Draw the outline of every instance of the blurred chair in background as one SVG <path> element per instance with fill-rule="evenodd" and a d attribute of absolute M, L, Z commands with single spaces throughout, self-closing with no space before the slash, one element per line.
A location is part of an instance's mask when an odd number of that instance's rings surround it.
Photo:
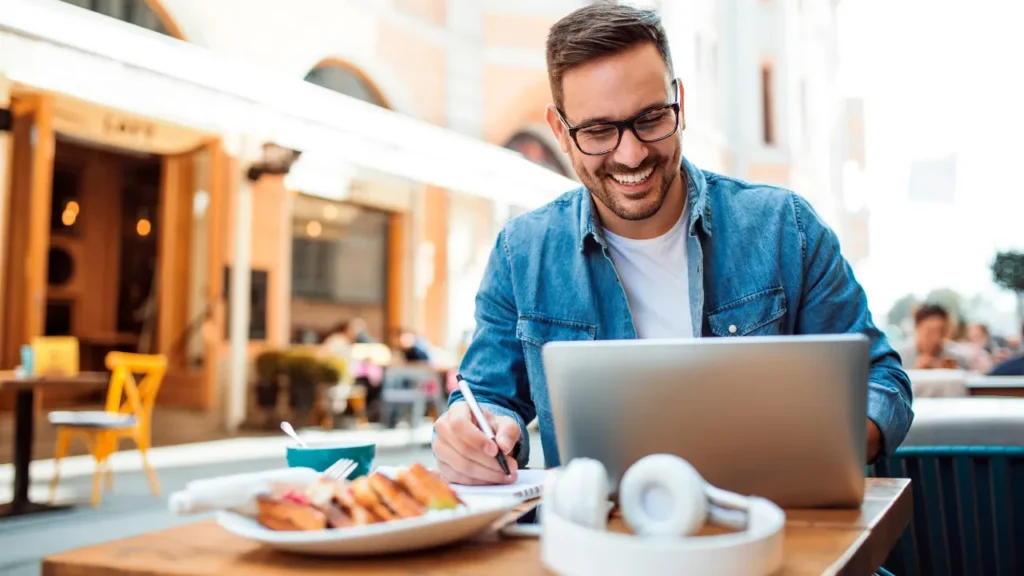
<path fill-rule="evenodd" d="M 145 355 L 111 351 L 106 358 L 106 364 L 111 373 L 105 411 L 81 411 L 51 412 L 49 422 L 57 428 L 54 473 L 51 483 L 51 501 L 55 499 L 59 478 L 59 461 L 66 456 L 72 440 L 77 437 L 83 440 L 96 463 L 93 479 L 91 503 L 94 507 L 99 505 L 103 475 L 107 476 L 107 489 L 112 490 L 113 474 L 109 464 L 109 457 L 116 452 L 121 438 L 131 438 L 137 446 L 153 494 L 158 496 L 160 492 L 158 480 L 148 461 L 147 453 L 151 443 L 151 424 L 155 400 L 167 369 L 168 359 L 163 355 Z M 136 374 L 142 374 L 141 380 L 136 380 Z"/>

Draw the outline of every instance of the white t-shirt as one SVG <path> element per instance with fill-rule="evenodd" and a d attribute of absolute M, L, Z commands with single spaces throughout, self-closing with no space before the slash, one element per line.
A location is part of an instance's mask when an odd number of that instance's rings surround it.
<path fill-rule="evenodd" d="M 651 239 L 639 240 L 624 238 L 605 230 L 604 234 L 608 244 L 611 257 L 627 296 L 638 338 L 693 338 L 693 330 L 690 312 L 687 252 L 687 235 L 688 211 L 684 211 L 680 219 L 672 229 L 662 236 Z"/>

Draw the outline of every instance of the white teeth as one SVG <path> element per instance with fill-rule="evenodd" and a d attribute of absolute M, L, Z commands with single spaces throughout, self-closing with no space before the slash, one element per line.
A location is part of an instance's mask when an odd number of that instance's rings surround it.
<path fill-rule="evenodd" d="M 625 174 L 611 174 L 613 179 L 622 184 L 638 184 L 643 182 L 648 178 L 649 178 L 653 171 L 653 166 L 643 171 Z"/>

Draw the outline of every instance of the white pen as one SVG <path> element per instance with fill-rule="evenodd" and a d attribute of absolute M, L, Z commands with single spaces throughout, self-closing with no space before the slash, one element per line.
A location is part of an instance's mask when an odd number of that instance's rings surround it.
<path fill-rule="evenodd" d="M 478 423 L 481 429 L 495 444 L 497 448 L 497 453 L 495 457 L 506 476 L 512 475 L 505 460 L 505 455 L 502 451 L 496 439 L 494 432 L 489 425 L 481 409 L 468 385 L 460 373 L 456 377 L 458 382 L 459 388 L 463 395 L 474 417 Z"/>

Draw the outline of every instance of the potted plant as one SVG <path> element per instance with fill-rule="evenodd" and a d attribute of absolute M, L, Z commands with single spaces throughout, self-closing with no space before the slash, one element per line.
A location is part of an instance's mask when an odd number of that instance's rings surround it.
<path fill-rule="evenodd" d="M 301 353 L 289 355 L 287 359 L 287 373 L 289 381 L 289 406 L 295 415 L 307 414 L 315 406 L 317 391 L 317 386 L 321 380 L 323 371 L 321 362 L 315 357 Z"/>
<path fill-rule="evenodd" d="M 280 376 L 284 367 L 284 355 L 279 351 L 264 351 L 257 356 L 255 362 L 255 369 L 257 377 L 255 392 L 257 406 L 264 409 L 272 409 L 277 405 L 280 388 Z"/>
<path fill-rule="evenodd" d="M 340 383 L 343 379 L 345 375 L 345 364 L 343 360 L 335 358 L 323 358 L 320 362 L 320 382 L 333 386 Z"/>

